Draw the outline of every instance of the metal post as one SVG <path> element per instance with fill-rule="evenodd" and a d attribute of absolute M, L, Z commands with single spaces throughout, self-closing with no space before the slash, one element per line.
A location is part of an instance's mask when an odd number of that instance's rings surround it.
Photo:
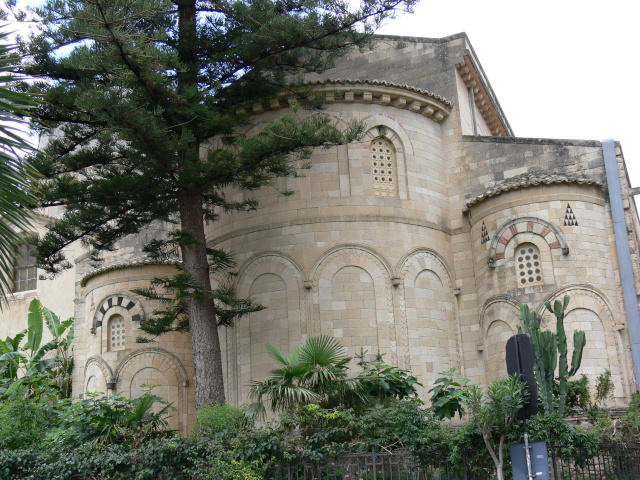
<path fill-rule="evenodd" d="M 622 471 L 619 452 L 620 452 L 619 446 L 613 446 L 615 454 L 616 464 L 616 466 L 618 478 L 622 478 Z"/>
<path fill-rule="evenodd" d="M 640 313 L 638 307 L 637 295 L 632 264 L 624 209 L 622 199 L 621 187 L 614 141 L 610 139 L 602 142 L 603 154 L 612 215 L 622 290 L 633 361 L 636 385 L 636 389 L 640 387 Z"/>
<path fill-rule="evenodd" d="M 464 480 L 468 480 L 467 465 L 466 454 L 467 453 L 463 454 L 463 464 L 464 476 Z"/>
<path fill-rule="evenodd" d="M 529 440 L 526 423 L 526 419 L 524 419 L 524 434 L 525 452 L 527 467 L 527 478 L 530 480 L 535 480 L 537 476 L 533 474 L 532 469 L 531 458 L 530 453 Z"/>
<path fill-rule="evenodd" d="M 473 125 L 474 136 L 478 136 L 478 129 L 476 113 L 476 109 L 474 88 L 472 86 L 469 90 L 470 94 L 470 106 L 472 111 L 472 115 Z"/>
<path fill-rule="evenodd" d="M 557 471 L 555 453 L 555 447 L 553 443 L 550 443 L 550 447 L 552 456 L 552 464 L 553 470 L 554 480 L 558 480 L 558 476 Z"/>
<path fill-rule="evenodd" d="M 538 476 L 533 474 L 532 469 L 531 458 L 530 454 L 529 439 L 527 429 L 526 415 L 523 410 L 524 436 L 525 452 L 527 467 L 527 478 L 530 480 L 534 480 Z M 522 379 L 522 372 L 521 353 L 520 346 L 519 337 L 516 336 L 515 340 L 516 354 L 517 370 L 519 373 L 521 381 Z"/>
<path fill-rule="evenodd" d="M 377 468 L 376 463 L 375 448 L 372 448 L 372 459 L 374 475 L 374 480 L 377 480 Z"/>

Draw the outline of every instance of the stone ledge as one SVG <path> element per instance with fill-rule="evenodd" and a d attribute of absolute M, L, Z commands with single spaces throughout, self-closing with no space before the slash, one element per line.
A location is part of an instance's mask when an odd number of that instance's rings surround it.
<path fill-rule="evenodd" d="M 466 201 L 462 211 L 466 213 L 475 205 L 488 198 L 494 197 L 509 191 L 541 185 L 561 184 L 564 183 L 570 184 L 574 183 L 577 184 L 602 186 L 601 182 L 584 177 L 580 177 L 572 175 L 555 175 L 535 174 L 531 173 L 511 178 L 497 183 L 491 188 L 482 194 L 467 200 Z"/>
<path fill-rule="evenodd" d="M 134 267 L 156 265 L 182 265 L 182 261 L 178 259 L 171 259 L 163 261 L 158 261 L 147 258 L 146 259 L 115 263 L 96 269 L 90 271 L 82 276 L 80 282 L 80 286 L 84 287 L 89 279 L 97 275 L 114 270 Z"/>
<path fill-rule="evenodd" d="M 449 116 L 453 103 L 440 96 L 418 88 L 385 81 L 361 79 L 328 79 L 320 81 L 309 81 L 293 88 L 312 87 L 315 94 L 325 94 L 325 104 L 347 103 L 374 104 L 408 110 L 421 114 L 439 123 Z M 288 93 L 284 93 L 265 103 L 248 104 L 236 110 L 236 114 L 246 115 L 259 114 L 269 110 L 278 110 L 297 103 L 296 99 Z"/>
<path fill-rule="evenodd" d="M 555 139 L 544 138 L 524 137 L 502 136 L 503 137 L 485 136 L 462 135 L 462 140 L 465 142 L 490 143 L 519 144 L 544 145 L 573 146 L 596 147 L 601 148 L 602 144 L 600 141 L 590 140 Z"/>
<path fill-rule="evenodd" d="M 474 212 L 472 222 L 474 225 L 489 216 L 501 211 L 508 209 L 525 205 L 531 205 L 551 202 L 554 201 L 580 201 L 601 206 L 605 206 L 605 200 L 602 198 L 576 193 L 559 193 L 555 194 L 546 194 L 535 196 L 529 196 L 515 200 L 511 200 L 497 204 L 485 210 L 481 210 L 480 213 Z"/>
<path fill-rule="evenodd" d="M 323 223 L 343 222 L 347 223 L 360 222 L 381 222 L 411 225 L 429 228 L 452 236 L 452 230 L 449 228 L 436 223 L 409 217 L 400 217 L 392 215 L 358 214 L 334 216 L 321 216 L 310 218 L 302 218 L 269 223 L 241 229 L 237 229 L 210 240 L 211 244 L 216 245 L 225 241 L 241 236 L 262 231 L 299 225 Z"/>

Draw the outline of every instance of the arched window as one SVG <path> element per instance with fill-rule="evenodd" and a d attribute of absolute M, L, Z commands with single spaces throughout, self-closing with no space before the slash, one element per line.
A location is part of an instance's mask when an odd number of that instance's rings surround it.
<path fill-rule="evenodd" d="M 125 349 L 125 318 L 121 315 L 115 314 L 109 319 L 108 328 L 108 351 L 116 351 Z"/>
<path fill-rule="evenodd" d="M 527 286 L 540 285 L 544 283 L 544 277 L 542 271 L 542 263 L 539 249 L 534 243 L 521 243 L 515 250 L 515 266 L 518 286 L 522 288 Z"/>
<path fill-rule="evenodd" d="M 397 176 L 396 157 L 395 150 L 392 143 L 384 138 L 378 138 L 373 140 L 370 146 L 371 164 L 372 179 L 375 196 L 395 198 L 397 195 Z"/>

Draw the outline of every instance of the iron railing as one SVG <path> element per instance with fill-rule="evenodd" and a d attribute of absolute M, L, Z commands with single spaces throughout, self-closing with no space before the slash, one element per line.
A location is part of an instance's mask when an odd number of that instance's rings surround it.
<path fill-rule="evenodd" d="M 640 480 L 640 444 L 629 445 L 615 444 L 600 445 L 596 451 L 587 451 L 580 449 L 558 446 L 552 444 L 548 446 L 550 469 L 553 480 Z"/>
<path fill-rule="evenodd" d="M 493 464 L 483 455 L 476 455 L 471 452 L 467 453 L 458 464 L 430 461 L 428 465 L 422 465 L 409 451 L 395 451 L 346 453 L 325 461 L 313 461 L 309 460 L 283 465 L 276 465 L 266 477 L 266 480 L 468 480 L 491 480 L 495 477 Z M 593 451 L 587 451 L 574 448 L 548 444 L 549 471 L 552 480 L 640 480 L 640 445 L 601 445 Z M 504 472 L 506 478 L 511 478 L 511 468 L 507 452 L 506 454 Z"/>
<path fill-rule="evenodd" d="M 341 454 L 327 461 L 302 461 L 298 463 L 283 465 L 276 465 L 266 477 L 266 480 L 487 480 L 492 474 L 491 468 L 466 459 L 458 465 L 454 465 L 444 462 L 434 462 L 425 468 L 414 456 L 411 452 L 404 450 L 399 451 L 373 451 Z"/>

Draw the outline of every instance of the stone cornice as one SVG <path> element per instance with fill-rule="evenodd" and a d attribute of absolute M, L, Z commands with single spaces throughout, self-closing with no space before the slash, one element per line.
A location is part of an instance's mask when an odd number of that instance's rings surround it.
<path fill-rule="evenodd" d="M 327 80 L 321 81 L 312 81 L 301 84 L 299 88 L 307 87 L 313 89 L 315 93 L 325 95 L 325 104 L 345 103 L 375 104 L 409 110 L 423 115 L 439 123 L 450 114 L 453 104 L 445 98 L 417 88 L 406 85 L 401 85 L 390 82 L 376 80 L 344 79 Z M 278 110 L 282 108 L 287 108 L 297 100 L 286 93 L 273 98 L 267 103 L 258 103 L 242 107 L 237 112 L 243 114 L 257 114 L 270 110 Z"/>
<path fill-rule="evenodd" d="M 498 111 L 492 100 L 493 96 L 478 72 L 470 56 L 466 54 L 463 60 L 455 65 L 466 86 L 469 89 L 473 88 L 476 107 L 484 119 L 494 136 L 511 136 L 508 126 L 503 121 L 502 116 Z"/>
<path fill-rule="evenodd" d="M 175 265 L 177 266 L 182 265 L 182 261 L 178 259 L 171 259 L 162 261 L 158 261 L 147 258 L 143 259 L 139 259 L 115 263 L 99 268 L 90 271 L 82 276 L 80 282 L 80 286 L 85 287 L 89 279 L 100 274 L 114 270 L 143 266 L 158 265 Z"/>
<path fill-rule="evenodd" d="M 527 174 L 525 175 L 511 178 L 497 183 L 491 188 L 482 194 L 466 200 L 463 213 L 467 212 L 475 205 L 486 199 L 497 196 L 504 192 L 541 185 L 546 185 L 568 183 L 602 186 L 602 182 L 584 177 L 580 177 L 572 175 L 563 175 Z"/>

